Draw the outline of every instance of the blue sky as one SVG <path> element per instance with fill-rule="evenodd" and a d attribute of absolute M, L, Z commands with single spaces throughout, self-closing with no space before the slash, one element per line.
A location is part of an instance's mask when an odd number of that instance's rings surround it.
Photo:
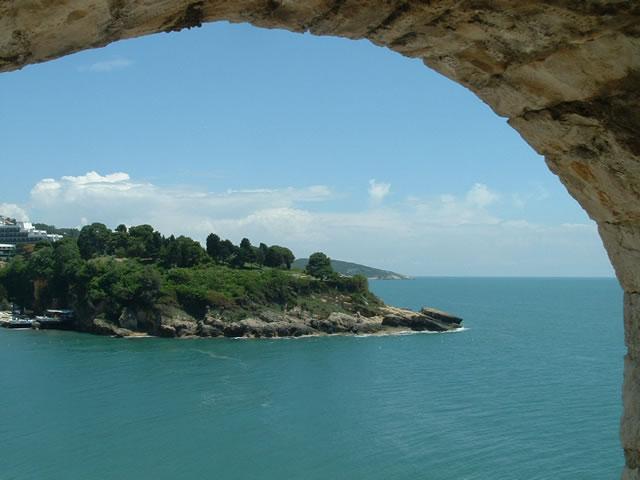
<path fill-rule="evenodd" d="M 245 235 L 254 241 L 290 245 L 299 257 L 321 249 L 336 258 L 358 261 L 411 274 L 452 275 L 611 275 L 612 271 L 593 224 L 539 157 L 506 122 L 465 89 L 423 66 L 420 61 L 405 58 L 364 41 L 327 38 L 220 23 L 192 30 L 125 41 L 0 76 L 0 157 L 5 175 L 0 202 L 3 212 L 68 227 L 99 220 L 111 225 L 151 222 L 165 233 L 185 233 L 201 240 L 212 230 L 237 241 Z"/>

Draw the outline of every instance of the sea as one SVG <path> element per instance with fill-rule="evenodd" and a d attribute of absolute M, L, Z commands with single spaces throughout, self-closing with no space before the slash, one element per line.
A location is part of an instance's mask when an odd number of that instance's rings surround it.
<path fill-rule="evenodd" d="M 464 317 L 464 330 L 453 333 L 350 337 L 340 336 L 293 339 L 119 339 L 67 332 L 0 329 L 0 480 L 311 479 L 423 480 L 618 479 L 624 461 L 618 438 L 623 360 L 622 291 L 613 278 L 431 278 L 402 281 L 370 281 L 371 289 L 389 304 L 417 309 L 426 304 Z"/>

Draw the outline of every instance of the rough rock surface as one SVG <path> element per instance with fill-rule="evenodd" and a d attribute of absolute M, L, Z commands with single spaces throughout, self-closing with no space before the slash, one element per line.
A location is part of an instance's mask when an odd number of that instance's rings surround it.
<path fill-rule="evenodd" d="M 384 307 L 385 314 L 382 323 L 383 326 L 399 327 L 407 327 L 414 331 L 431 331 L 442 332 L 456 329 L 462 327 L 462 319 L 442 311 L 431 308 L 424 307 L 418 312 L 392 307 Z"/>
<path fill-rule="evenodd" d="M 130 336 L 134 334 L 134 332 L 128 329 L 120 327 L 102 318 L 94 318 L 90 325 L 85 327 L 85 329 L 101 335 L 109 335 L 113 336 L 122 337 Z"/>
<path fill-rule="evenodd" d="M 217 20 L 252 23 L 257 26 L 368 40 L 409 57 L 419 58 L 430 67 L 472 90 L 513 126 L 534 149 L 545 156 L 546 163 L 596 222 L 618 277 L 626 293 L 625 323 L 629 352 L 626 358 L 622 436 L 627 466 L 622 477 L 640 480 L 640 386 L 637 319 L 639 304 L 633 299 L 640 291 L 640 106 L 640 2 L 625 0 L 521 0 L 442 0 L 437 2 L 372 0 L 85 0 L 46 1 L 36 0 L 5 0 L 0 3 L 0 71 L 9 71 L 85 49 L 103 46 L 113 41 L 159 32 L 177 31 Z"/>
<path fill-rule="evenodd" d="M 253 316 L 234 321 L 224 320 L 214 312 L 208 314 L 204 320 L 199 321 L 173 307 L 166 309 L 155 315 L 158 323 L 145 330 L 138 329 L 132 320 L 148 314 L 125 309 L 118 321 L 118 326 L 101 318 L 93 319 L 89 330 L 95 333 L 123 337 L 139 335 L 143 332 L 163 337 L 239 337 L 256 338 L 295 337 L 313 335 L 342 334 L 378 334 L 417 331 L 426 331 L 441 332 L 461 329 L 462 319 L 446 313 L 426 308 L 418 312 L 400 308 L 384 306 L 380 308 L 380 315 L 365 317 L 361 315 L 335 312 L 325 317 L 320 317 L 310 312 L 298 309 L 292 312 L 277 312 L 270 310 L 265 310 Z M 168 316 L 169 311 L 176 316 Z"/>
<path fill-rule="evenodd" d="M 365 334 L 388 333 L 407 331 L 432 331 L 439 332 L 455 330 L 461 327 L 462 319 L 438 311 L 439 319 L 427 314 L 431 309 L 424 309 L 419 312 L 393 307 L 382 307 L 379 315 L 370 317 L 337 312 L 331 313 L 326 319 L 301 310 L 293 312 L 281 313 L 266 310 L 253 317 L 233 322 L 226 322 L 214 314 L 209 315 L 204 321 L 197 324 L 196 334 L 200 336 L 253 337 L 251 338 L 294 337 L 309 335 L 340 334 Z M 172 336 L 182 336 L 177 331 Z M 168 326 L 162 325 L 163 330 Z"/>
<path fill-rule="evenodd" d="M 120 327 L 125 329 L 132 330 L 136 330 L 138 327 L 137 313 L 129 308 L 125 308 L 118 319 L 118 323 Z"/>

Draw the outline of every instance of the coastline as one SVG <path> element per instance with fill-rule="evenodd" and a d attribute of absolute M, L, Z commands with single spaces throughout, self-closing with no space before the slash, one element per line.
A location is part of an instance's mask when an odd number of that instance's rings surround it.
<path fill-rule="evenodd" d="M 204 337 L 196 335 L 190 336 L 175 337 L 175 339 L 180 340 L 217 339 L 240 340 L 256 340 L 260 341 L 271 340 L 290 340 L 337 337 L 367 338 L 374 337 L 389 337 L 419 335 L 432 335 L 462 333 L 470 329 L 467 327 L 461 326 L 461 327 L 445 331 L 431 331 L 427 330 L 419 331 L 407 329 L 392 329 L 371 333 L 364 334 L 350 333 L 319 333 L 297 336 L 254 337 L 249 336 L 233 337 Z M 128 335 L 96 335 L 105 337 L 130 340 L 155 339 L 166 339 L 167 337 L 140 332 L 133 332 Z M 66 330 L 57 330 L 90 335 L 95 335 L 89 332 L 64 329 Z M 6 329 L 12 331 L 35 330 L 32 328 L 18 328 L 16 329 Z"/>
<path fill-rule="evenodd" d="M 219 312 L 210 312 L 202 319 L 195 319 L 185 312 L 174 307 L 147 311 L 126 308 L 115 323 L 100 316 L 92 318 L 77 318 L 71 323 L 60 324 L 59 328 L 42 325 L 37 319 L 20 326 L 37 330 L 50 328 L 121 338 L 229 338 L 237 339 L 266 338 L 298 338 L 336 336 L 381 336 L 404 335 L 419 333 L 445 333 L 463 331 L 462 319 L 448 313 L 425 307 L 417 312 L 412 310 L 384 305 L 379 307 L 374 315 L 364 316 L 359 313 L 331 312 L 326 316 L 297 307 L 287 311 L 262 310 L 233 321 L 223 317 Z M 6 321 L 2 326 L 9 327 Z"/>
<path fill-rule="evenodd" d="M 235 320 L 230 320 L 217 312 L 210 312 L 202 319 L 195 319 L 185 312 L 173 308 L 150 316 L 148 312 L 134 311 L 126 309 L 120 317 L 117 325 L 102 318 L 96 318 L 79 326 L 75 330 L 118 337 L 138 337 L 150 336 L 166 338 L 278 338 L 318 337 L 331 335 L 354 336 L 370 335 L 374 336 L 407 334 L 424 332 L 437 333 L 456 331 L 463 329 L 462 318 L 437 310 L 425 307 L 417 312 L 412 310 L 384 305 L 378 308 L 375 315 L 364 316 L 359 313 L 332 312 L 327 315 L 323 315 L 296 307 L 288 311 L 275 312 L 271 310 L 262 310 Z"/>

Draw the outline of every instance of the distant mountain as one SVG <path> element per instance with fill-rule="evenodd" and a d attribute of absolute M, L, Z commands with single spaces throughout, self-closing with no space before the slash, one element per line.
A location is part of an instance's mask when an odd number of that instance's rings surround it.
<path fill-rule="evenodd" d="M 412 277 L 390 271 L 383 270 L 355 263 L 331 259 L 333 270 L 343 275 L 352 276 L 359 274 L 363 275 L 370 279 L 397 280 L 404 280 L 409 279 Z M 294 261 L 292 265 L 293 268 L 304 269 L 308 262 L 308 258 L 301 258 Z"/>

